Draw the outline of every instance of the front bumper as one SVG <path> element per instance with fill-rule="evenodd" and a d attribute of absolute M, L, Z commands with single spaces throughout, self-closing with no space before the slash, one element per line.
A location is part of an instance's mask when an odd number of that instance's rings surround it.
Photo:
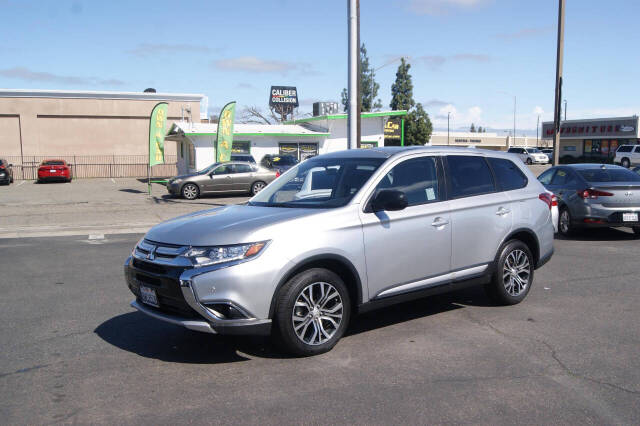
<path fill-rule="evenodd" d="M 152 317 L 193 330 L 215 334 L 252 335 L 269 335 L 271 330 L 271 319 L 258 319 L 249 313 L 245 314 L 246 318 L 228 319 L 219 316 L 199 300 L 191 276 L 193 270 L 189 269 L 173 267 L 167 267 L 129 257 L 124 266 L 125 279 L 130 290 L 136 296 L 136 300 L 131 302 L 131 306 Z M 160 306 L 159 308 L 144 304 L 140 299 L 140 285 L 154 289 L 157 295 Z M 248 312 L 240 306 L 232 304 L 243 312 Z M 229 302 L 223 299 L 222 303 Z"/>

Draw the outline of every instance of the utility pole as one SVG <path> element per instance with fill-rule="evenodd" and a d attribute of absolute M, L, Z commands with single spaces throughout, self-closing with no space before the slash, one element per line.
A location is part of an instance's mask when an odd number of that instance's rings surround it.
<path fill-rule="evenodd" d="M 563 57 L 564 33 L 564 18 L 565 0 L 559 0 L 558 21 L 557 50 L 556 73 L 555 98 L 554 107 L 554 154 L 553 162 L 556 167 L 559 163 L 560 149 L 560 115 L 562 83 Z"/>
<path fill-rule="evenodd" d="M 450 115 L 450 111 L 448 112 L 447 121 L 447 145 L 451 144 L 450 143 L 449 138 L 449 133 L 450 125 L 449 127 Z"/>
<path fill-rule="evenodd" d="M 514 108 L 513 127 L 513 132 L 514 140 L 516 140 L 516 97 L 514 94 Z"/>
<path fill-rule="evenodd" d="M 348 133 L 348 149 L 356 148 L 360 146 L 360 105 L 359 56 L 359 0 L 348 0 L 348 111 L 347 119 Z"/>
<path fill-rule="evenodd" d="M 539 146 L 539 128 L 540 114 L 538 114 L 537 119 L 536 136 L 536 146 Z"/>
<path fill-rule="evenodd" d="M 568 120 L 567 119 L 567 101 L 565 98 L 564 103 L 564 121 Z"/>

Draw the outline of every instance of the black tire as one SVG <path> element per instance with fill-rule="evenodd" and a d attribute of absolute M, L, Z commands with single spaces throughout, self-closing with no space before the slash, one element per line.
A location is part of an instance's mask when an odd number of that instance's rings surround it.
<path fill-rule="evenodd" d="M 332 349 L 343 335 L 348 325 L 351 312 L 351 305 L 348 290 L 342 279 L 334 272 L 321 268 L 313 268 L 300 273 L 289 280 L 279 291 L 276 296 L 276 306 L 274 316 L 274 326 L 272 334 L 274 339 L 284 351 L 299 356 L 310 356 L 324 353 Z M 313 311 L 306 308 L 306 304 L 301 305 L 296 303 L 304 290 L 306 297 L 308 290 L 311 286 L 311 302 L 316 303 Z M 331 315 L 333 319 L 337 320 L 336 316 L 341 313 L 340 321 L 333 321 L 337 326 L 323 318 L 322 314 L 338 306 L 341 301 L 341 308 Z M 318 285 L 328 284 L 331 288 L 323 287 L 326 291 L 324 296 L 330 296 L 335 289 L 338 295 L 330 298 L 321 303 L 323 299 L 319 290 Z M 297 334 L 294 325 L 294 313 L 296 318 L 300 318 L 297 328 L 302 337 Z M 316 324 L 320 324 L 320 328 L 325 331 L 327 338 L 321 334 Z M 322 305 L 326 310 L 315 309 Z"/>
<path fill-rule="evenodd" d="M 533 282 L 535 265 L 533 257 L 529 248 L 526 244 L 519 240 L 511 240 L 504 244 L 499 252 L 495 263 L 496 268 L 491 278 L 491 282 L 485 286 L 485 290 L 488 296 L 498 304 L 507 305 L 512 305 L 520 303 L 527 296 Z M 515 274 L 521 279 L 526 279 L 524 286 L 520 280 L 520 286 L 515 278 L 514 271 L 520 268 L 509 268 L 509 265 L 522 265 L 522 272 Z M 523 260 L 526 255 L 526 262 Z M 508 262 L 507 266 L 504 265 Z"/>
<path fill-rule="evenodd" d="M 267 185 L 265 182 L 261 181 L 257 181 L 253 183 L 251 187 L 251 193 L 252 195 L 256 195 L 259 192 Z"/>
<path fill-rule="evenodd" d="M 630 160 L 626 157 L 622 159 L 621 164 L 622 167 L 629 168 L 630 166 Z"/>
<path fill-rule="evenodd" d="M 637 236 L 635 237 L 640 237 L 640 226 L 634 226 L 632 227 L 633 233 Z"/>
<path fill-rule="evenodd" d="M 531 158 L 527 158 L 526 163 L 527 165 L 531 165 L 532 163 L 532 162 Z"/>
<path fill-rule="evenodd" d="M 196 184 L 192 183 L 187 183 L 182 187 L 181 191 L 182 197 L 188 200 L 193 200 L 198 198 L 200 193 L 199 188 Z"/>
<path fill-rule="evenodd" d="M 567 207 L 562 207 L 559 212 L 558 225 L 558 232 L 563 236 L 567 237 L 571 235 L 575 232 L 575 228 L 572 224 L 572 220 L 571 215 Z"/>

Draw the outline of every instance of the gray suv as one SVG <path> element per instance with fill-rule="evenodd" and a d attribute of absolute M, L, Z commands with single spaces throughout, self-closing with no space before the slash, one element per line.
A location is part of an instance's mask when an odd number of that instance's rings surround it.
<path fill-rule="evenodd" d="M 514 155 L 473 149 L 401 147 L 343 151 L 314 157 L 293 167 L 251 199 L 246 205 L 232 205 L 182 216 L 157 225 L 141 239 L 124 265 L 126 282 L 136 298 L 130 305 L 150 316 L 194 330 L 217 334 L 272 334 L 288 351 L 298 355 L 312 355 L 330 350 L 344 334 L 352 314 L 411 299 L 481 284 L 492 298 L 502 304 L 519 304 L 527 295 L 533 282 L 534 271 L 552 257 L 554 231 L 550 214 L 551 196 L 531 173 Z"/>

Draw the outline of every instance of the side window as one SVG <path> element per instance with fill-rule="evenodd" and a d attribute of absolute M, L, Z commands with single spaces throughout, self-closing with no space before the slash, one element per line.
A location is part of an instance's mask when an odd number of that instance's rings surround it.
<path fill-rule="evenodd" d="M 437 174 L 436 157 L 422 157 L 405 161 L 397 165 L 383 177 L 376 188 L 376 192 L 385 189 L 392 189 L 404 192 L 408 201 L 408 206 L 413 206 L 438 201 L 442 199 L 439 189 Z"/>
<path fill-rule="evenodd" d="M 562 169 L 559 169 L 556 173 L 551 182 L 552 185 L 557 185 L 561 186 L 566 184 L 569 178 L 567 171 Z"/>
<path fill-rule="evenodd" d="M 501 190 L 508 191 L 522 188 L 526 186 L 528 182 L 527 178 L 517 166 L 511 160 L 496 158 L 487 158 L 493 170 L 499 186 Z"/>
<path fill-rule="evenodd" d="M 634 153 L 640 153 L 640 146 L 636 146 L 634 150 Z"/>
<path fill-rule="evenodd" d="M 555 169 L 550 169 L 542 173 L 538 178 L 538 180 L 544 185 L 549 185 L 551 182 L 551 180 L 555 171 Z"/>
<path fill-rule="evenodd" d="M 469 155 L 465 156 L 449 155 L 447 159 L 449 175 L 449 179 L 452 198 L 457 198 L 483 194 L 493 192 L 496 190 L 491 171 L 487 163 L 483 157 Z"/>
<path fill-rule="evenodd" d="M 236 164 L 235 166 L 234 164 L 235 172 L 236 173 L 248 173 L 252 172 L 252 168 L 248 165 L 244 164 Z"/>
<path fill-rule="evenodd" d="M 222 165 L 213 170 L 213 174 L 216 175 L 230 174 L 233 173 L 232 166 L 233 165 Z"/>

